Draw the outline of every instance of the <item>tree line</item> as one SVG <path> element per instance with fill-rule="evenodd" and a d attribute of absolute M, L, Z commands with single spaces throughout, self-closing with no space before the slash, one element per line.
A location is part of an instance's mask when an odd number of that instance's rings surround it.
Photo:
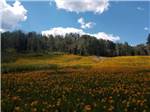
<path fill-rule="evenodd" d="M 108 40 L 98 39 L 94 37 L 87 35 L 81 35 L 72 33 L 68 34 L 67 33 L 64 37 L 60 35 L 55 36 L 51 35 L 47 36 L 43 36 L 40 34 L 35 33 L 37 32 L 31 32 L 25 33 L 19 30 L 17 31 L 9 32 L 5 32 L 1 34 L 1 52 L 4 53 L 42 53 L 57 52 L 61 52 L 73 54 L 83 55 L 87 55 L 106 56 L 110 57 L 115 56 L 128 56 L 133 55 L 131 56 L 138 55 L 150 55 L 150 34 L 149 34 L 147 39 L 147 43 L 134 46 L 129 45 L 127 42 L 123 43 L 115 43 L 111 41 Z"/>

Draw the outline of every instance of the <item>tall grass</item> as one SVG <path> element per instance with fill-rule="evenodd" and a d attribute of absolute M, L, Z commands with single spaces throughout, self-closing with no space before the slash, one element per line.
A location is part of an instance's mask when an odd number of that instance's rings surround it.
<path fill-rule="evenodd" d="M 42 70 L 47 70 L 49 69 L 54 70 L 57 68 L 66 68 L 83 69 L 92 69 L 90 68 L 104 72 L 109 72 L 118 71 L 122 72 L 123 71 L 125 72 L 132 71 L 136 72 L 141 71 L 148 71 L 150 68 L 150 57 L 148 56 L 134 56 L 118 57 L 110 58 L 91 56 L 83 56 L 73 55 L 61 54 L 58 53 L 54 54 L 49 54 L 45 55 L 41 54 L 26 54 L 28 55 L 19 54 L 14 61 L 7 62 L 3 62 L 2 65 L 2 73 L 17 72 L 27 71 Z"/>
<path fill-rule="evenodd" d="M 48 69 L 52 70 L 56 70 L 60 67 L 58 65 L 54 64 L 41 65 L 33 64 L 29 64 L 31 65 L 27 65 L 15 66 L 8 66 L 10 67 L 6 66 L 3 66 L 1 70 L 2 73 L 19 72 L 31 71 L 40 70 L 48 70 Z"/>

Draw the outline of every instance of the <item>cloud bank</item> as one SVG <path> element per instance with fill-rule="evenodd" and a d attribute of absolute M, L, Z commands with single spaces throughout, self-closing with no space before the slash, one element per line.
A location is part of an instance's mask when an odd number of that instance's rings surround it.
<path fill-rule="evenodd" d="M 63 9 L 70 12 L 74 12 L 78 13 L 83 12 L 92 12 L 100 14 L 107 10 L 108 10 L 109 4 L 108 0 L 54 0 L 58 9 Z"/>
<path fill-rule="evenodd" d="M 76 33 L 80 35 L 88 35 L 96 37 L 97 39 L 101 39 L 108 40 L 116 42 L 116 41 L 120 40 L 120 37 L 119 36 L 115 36 L 112 34 L 108 34 L 104 32 L 100 32 L 93 34 L 84 32 L 82 29 L 79 29 L 71 27 L 64 28 L 62 27 L 57 27 L 55 28 L 51 28 L 50 30 L 42 31 L 42 35 L 49 36 L 50 35 L 57 36 L 55 35 L 60 35 L 65 36 L 67 34 L 72 33 Z"/>
<path fill-rule="evenodd" d="M 82 29 L 92 28 L 95 24 L 94 22 L 85 22 L 85 21 L 82 17 L 78 19 L 78 23 L 80 23 Z"/>
<path fill-rule="evenodd" d="M 4 30 L 8 30 L 13 28 L 17 26 L 19 22 L 25 21 L 27 18 L 27 11 L 21 3 L 17 0 L 13 4 L 12 6 L 8 4 L 7 4 L 5 0 L 0 0 L 0 7 L 1 23 L 1 31 L 2 29 Z"/>

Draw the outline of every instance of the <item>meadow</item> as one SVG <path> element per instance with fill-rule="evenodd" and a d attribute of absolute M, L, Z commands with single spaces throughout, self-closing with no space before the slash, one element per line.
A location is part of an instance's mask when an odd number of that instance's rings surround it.
<path fill-rule="evenodd" d="M 59 54 L 54 54 L 52 55 L 31 55 L 25 56 L 19 55 L 14 61 L 6 62 L 2 63 L 1 88 L 1 92 L 2 98 L 1 100 L 2 112 L 149 112 L 150 110 L 150 56 L 133 56 L 111 57 L 82 56 L 77 55 Z"/>

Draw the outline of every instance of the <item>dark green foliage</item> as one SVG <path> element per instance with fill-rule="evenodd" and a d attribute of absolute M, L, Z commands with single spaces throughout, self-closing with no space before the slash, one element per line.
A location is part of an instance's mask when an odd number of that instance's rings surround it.
<path fill-rule="evenodd" d="M 150 46 L 150 33 L 147 38 L 147 44 L 149 44 Z"/>
<path fill-rule="evenodd" d="M 10 49 L 6 52 L 2 52 L 1 55 L 1 62 L 4 63 L 5 62 L 6 63 L 11 62 L 15 62 L 17 58 L 17 56 L 15 55 L 17 55 L 15 51 L 13 50 L 15 49 Z"/>
<path fill-rule="evenodd" d="M 107 57 L 118 56 L 138 55 L 150 55 L 150 33 L 149 35 L 147 41 L 148 39 L 147 45 L 142 44 L 132 47 L 134 46 L 130 46 L 126 41 L 124 44 L 120 43 L 115 43 L 111 41 L 107 40 L 97 39 L 88 35 L 84 35 L 80 36 L 79 34 L 74 34 L 72 33 L 68 34 L 67 33 L 65 37 L 58 35 L 54 37 L 55 36 L 49 35 L 48 37 L 40 35 L 35 32 L 33 32 L 25 33 L 19 30 L 19 31 L 10 32 L 6 32 L 2 33 L 1 37 L 1 41 L 2 57 L 2 61 L 6 61 L 7 62 L 8 57 L 9 59 L 10 54 L 19 53 L 42 53 L 57 52 L 61 52 L 73 54 L 86 55 L 109 56 Z M 3 57 L 7 56 L 6 57 L 6 58 Z"/>

